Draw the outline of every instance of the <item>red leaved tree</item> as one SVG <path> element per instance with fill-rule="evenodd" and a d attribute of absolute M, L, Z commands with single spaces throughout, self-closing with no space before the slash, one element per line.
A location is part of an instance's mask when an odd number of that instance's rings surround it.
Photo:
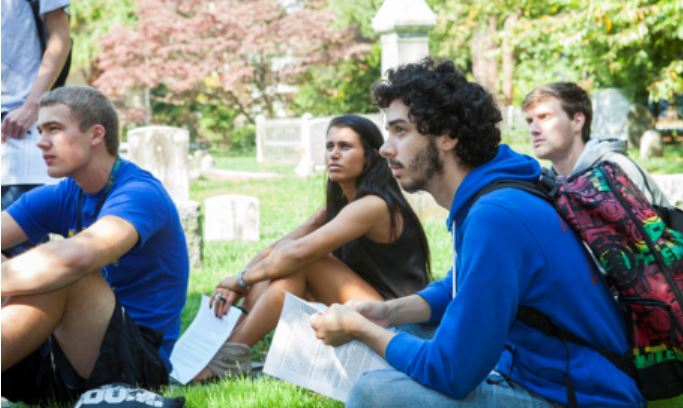
<path fill-rule="evenodd" d="M 93 84 L 116 100 L 122 101 L 133 91 L 165 87 L 163 102 L 182 106 L 190 101 L 205 104 L 222 104 L 231 106 L 250 122 L 254 123 L 254 114 L 261 112 L 270 117 L 274 116 L 277 109 L 287 109 L 292 90 L 306 71 L 321 64 L 333 64 L 369 51 L 369 47 L 356 41 L 354 27 L 335 28 L 335 15 L 313 3 L 313 9 L 300 4 L 294 9 L 287 9 L 275 0 L 139 0 L 138 23 L 134 29 L 116 28 L 100 40 L 102 51 L 97 57 L 95 64 L 99 74 Z"/>

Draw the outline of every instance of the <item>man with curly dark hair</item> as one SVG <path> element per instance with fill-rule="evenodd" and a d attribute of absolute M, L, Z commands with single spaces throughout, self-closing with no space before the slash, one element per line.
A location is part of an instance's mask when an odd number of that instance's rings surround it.
<path fill-rule="evenodd" d="M 366 372 L 349 392 L 348 407 L 481 406 L 547 407 L 562 404 L 589 406 L 639 406 L 644 403 L 634 380 L 601 355 L 596 348 L 622 353 L 628 350 L 624 322 L 604 282 L 597 274 L 577 238 L 547 201 L 516 188 L 498 188 L 473 199 L 486 187 L 499 180 L 537 180 L 541 166 L 529 156 L 518 154 L 500 143 L 500 113 L 491 95 L 479 85 L 470 81 L 448 61 L 438 64 L 429 59 L 388 71 L 387 79 L 374 86 L 375 101 L 384 111 L 389 135 L 380 151 L 403 187 L 409 191 L 424 190 L 433 195 L 439 205 L 450 210 L 446 225 L 454 240 L 454 264 L 446 277 L 414 295 L 383 302 L 358 302 L 331 306 L 327 312 L 312 316 L 311 323 L 317 335 L 327 343 L 337 345 L 357 338 L 382 355 L 393 368 Z M 522 305 L 542 311 L 561 327 L 567 328 L 593 347 L 565 343 L 517 320 L 517 312 Z M 394 333 L 385 327 L 411 325 L 420 323 L 436 325 L 407 327 Z"/>

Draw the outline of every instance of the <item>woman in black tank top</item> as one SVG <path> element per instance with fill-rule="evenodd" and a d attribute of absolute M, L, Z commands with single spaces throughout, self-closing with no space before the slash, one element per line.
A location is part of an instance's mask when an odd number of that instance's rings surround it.
<path fill-rule="evenodd" d="M 406 201 L 386 162 L 378 153 L 383 141 L 382 134 L 374 123 L 360 116 L 344 115 L 333 119 L 328 127 L 326 142 L 326 160 L 328 175 L 325 206 L 298 228 L 260 253 L 238 275 L 225 277 L 214 290 L 211 302 L 217 316 L 224 316 L 232 305 L 244 296 L 243 307 L 250 312 L 238 324 L 225 345 L 209 365 L 196 379 L 201 380 L 241 371 L 224 368 L 238 366 L 248 370 L 248 349 L 276 326 L 286 292 L 325 304 L 344 303 L 350 300 L 379 300 L 404 296 L 424 288 L 429 280 L 429 254 L 427 241 L 419 220 Z"/>

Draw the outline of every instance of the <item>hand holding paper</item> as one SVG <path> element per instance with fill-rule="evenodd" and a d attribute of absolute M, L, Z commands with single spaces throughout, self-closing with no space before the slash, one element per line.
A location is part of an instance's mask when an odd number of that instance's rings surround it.
<path fill-rule="evenodd" d="M 182 384 L 186 384 L 190 381 L 207 365 L 223 343 L 227 340 L 234 328 L 241 314 L 239 309 L 231 307 L 229 313 L 221 318 L 216 317 L 209 306 L 209 297 L 202 296 L 200 308 L 194 320 L 177 342 L 170 357 L 173 368 L 170 376 Z"/>
<path fill-rule="evenodd" d="M 364 317 L 350 307 L 344 305 L 334 304 L 329 307 L 327 311 L 323 312 L 318 312 L 310 317 L 310 323 L 315 333 L 316 337 L 328 345 L 337 346 L 347 343 L 357 337 L 353 334 L 358 332 L 363 323 Z"/>
<path fill-rule="evenodd" d="M 321 340 L 317 339 L 309 321 L 311 315 L 324 309 L 324 305 L 308 303 L 287 292 L 282 312 L 264 367 L 264 372 L 340 401 L 345 401 L 348 392 L 363 372 L 389 367 L 386 361 L 361 342 L 353 341 L 338 347 L 327 346 Z M 338 305 L 341 311 L 348 311 L 362 319 L 362 317 L 349 308 Z"/>

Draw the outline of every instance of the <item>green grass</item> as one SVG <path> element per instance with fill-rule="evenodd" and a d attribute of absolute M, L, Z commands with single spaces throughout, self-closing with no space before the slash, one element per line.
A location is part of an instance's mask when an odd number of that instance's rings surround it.
<path fill-rule="evenodd" d="M 640 160 L 639 155 L 639 150 L 634 148 L 628 150 L 630 156 L 645 167 L 650 173 L 660 173 L 664 174 L 683 173 L 683 144 L 679 143 L 674 144 L 665 144 L 663 147 L 663 157 Z"/>
<path fill-rule="evenodd" d="M 292 174 L 293 166 L 285 164 L 273 163 L 259 163 L 254 159 L 255 153 L 237 155 L 233 153 L 227 153 L 219 151 L 212 151 L 211 153 L 214 158 L 214 166 L 220 169 L 238 171 L 269 172 L 281 174 Z"/>

